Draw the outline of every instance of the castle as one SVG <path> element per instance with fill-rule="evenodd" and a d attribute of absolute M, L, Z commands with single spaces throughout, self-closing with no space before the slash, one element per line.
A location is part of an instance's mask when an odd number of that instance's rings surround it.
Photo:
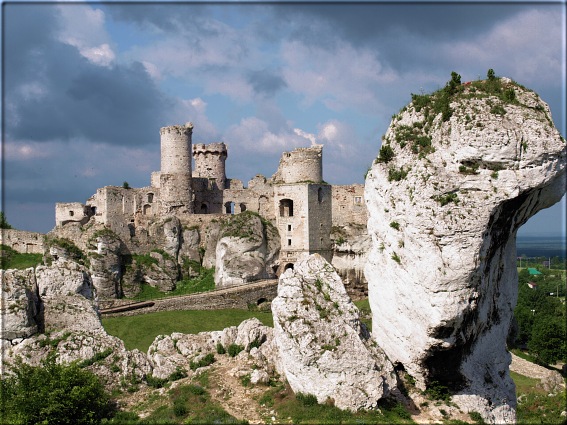
<path fill-rule="evenodd" d="M 241 180 L 226 178 L 225 165 L 229 150 L 224 143 L 199 144 L 192 145 L 193 123 L 160 128 L 162 170 L 152 173 L 150 186 L 141 188 L 110 186 L 102 187 L 85 203 L 56 203 L 56 226 L 60 227 L 72 222 L 85 224 L 92 219 L 107 226 L 127 241 L 136 235 L 137 228 L 159 218 L 174 215 L 190 223 L 202 223 L 208 217 L 252 211 L 271 221 L 278 229 L 281 240 L 280 260 L 282 264 L 293 264 L 301 252 L 319 253 L 330 261 L 333 247 L 330 236 L 332 227 L 353 224 L 366 225 L 367 215 L 363 197 L 364 189 L 363 184 L 343 185 L 330 185 L 323 181 L 322 158 L 322 144 L 283 153 L 276 173 L 270 179 L 258 174 L 244 186 Z"/>

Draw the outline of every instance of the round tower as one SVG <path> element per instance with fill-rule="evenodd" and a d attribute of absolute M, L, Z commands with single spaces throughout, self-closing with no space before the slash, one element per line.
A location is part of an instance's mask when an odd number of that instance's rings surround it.
<path fill-rule="evenodd" d="M 225 162 L 227 157 L 227 149 L 225 144 L 221 142 L 222 143 L 200 144 L 193 145 L 193 156 L 195 160 L 195 177 L 214 179 L 215 182 L 218 189 L 224 190 L 226 186 Z"/>
<path fill-rule="evenodd" d="M 279 167 L 277 172 L 280 182 L 287 183 L 322 183 L 322 145 L 315 145 L 308 148 L 299 148 L 289 152 L 284 152 L 281 157 Z"/>
<path fill-rule="evenodd" d="M 160 129 L 161 149 L 160 197 L 161 207 L 162 213 L 193 213 L 192 173 L 191 166 L 191 141 L 193 126 L 191 122 L 186 124 L 164 127 Z"/>

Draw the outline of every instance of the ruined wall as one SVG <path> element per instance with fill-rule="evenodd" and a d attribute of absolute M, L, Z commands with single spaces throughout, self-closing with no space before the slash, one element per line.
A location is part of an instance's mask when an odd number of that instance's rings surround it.
<path fill-rule="evenodd" d="M 352 185 L 336 185 L 332 186 L 332 218 L 334 226 L 345 226 L 353 223 L 366 226 L 367 220 L 367 209 L 364 200 L 364 184 L 354 184 Z"/>
<path fill-rule="evenodd" d="M 191 184 L 192 175 L 191 172 L 192 165 L 191 144 L 191 139 L 193 126 L 190 122 L 182 126 L 178 125 L 160 128 L 161 148 L 161 174 L 160 172 L 161 212 L 164 214 L 175 212 L 184 213 L 193 213 L 193 194 Z"/>
<path fill-rule="evenodd" d="M 55 209 L 55 214 L 56 226 L 61 226 L 67 223 L 72 222 L 77 222 L 83 224 L 87 222 L 93 212 L 83 204 L 76 202 L 70 203 L 57 203 Z"/>
<path fill-rule="evenodd" d="M 193 145 L 193 157 L 195 161 L 195 168 L 193 172 L 193 176 L 196 177 L 206 178 L 210 180 L 212 188 L 221 190 L 225 189 L 226 180 L 225 167 L 225 163 L 227 156 L 227 149 L 225 143 L 213 143 L 209 144 L 199 144 Z"/>
<path fill-rule="evenodd" d="M 307 207 L 308 225 L 308 245 L 309 253 L 318 253 L 330 262 L 332 255 L 331 251 L 332 247 L 330 236 L 332 224 L 332 191 L 330 185 L 320 185 L 310 184 L 307 187 L 308 201 Z"/>
<path fill-rule="evenodd" d="M 10 247 L 20 253 L 43 253 L 44 249 L 44 235 L 40 233 L 11 229 L 3 229 L 0 233 L 1 239 L 0 243 Z"/>
<path fill-rule="evenodd" d="M 289 152 L 284 152 L 281 157 L 278 169 L 272 178 L 277 183 L 291 184 L 292 183 L 318 183 L 322 182 L 322 145 L 316 145 L 308 148 L 299 148 Z"/>

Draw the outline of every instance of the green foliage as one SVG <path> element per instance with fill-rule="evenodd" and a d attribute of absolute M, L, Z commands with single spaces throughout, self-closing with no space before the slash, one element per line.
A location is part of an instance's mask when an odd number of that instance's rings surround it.
<path fill-rule="evenodd" d="M 399 256 L 398 256 L 396 252 L 392 252 L 394 253 L 391 255 L 392 260 L 393 260 L 399 264 L 401 264 L 401 260 Z"/>
<path fill-rule="evenodd" d="M 149 387 L 156 388 L 162 388 L 168 381 L 168 379 L 162 378 L 158 378 L 154 377 L 151 373 L 147 374 L 146 374 L 144 378 Z"/>
<path fill-rule="evenodd" d="M 226 353 L 226 351 L 222 343 L 218 342 L 216 345 L 216 350 L 217 354 L 221 355 Z"/>
<path fill-rule="evenodd" d="M 102 322 L 105 329 L 108 333 L 123 340 L 127 349 L 131 350 L 136 348 L 145 353 L 151 344 L 158 335 L 168 335 L 174 332 L 193 334 L 205 331 L 221 330 L 227 327 L 239 325 L 242 321 L 254 317 L 258 318 L 264 325 L 273 326 L 272 312 L 249 311 L 241 309 L 222 309 L 220 310 L 204 310 L 168 311 L 149 313 L 143 315 L 114 317 L 103 317 Z"/>
<path fill-rule="evenodd" d="M 299 392 L 295 394 L 296 398 L 302 405 L 307 406 L 313 406 L 318 404 L 317 397 L 314 395 Z"/>
<path fill-rule="evenodd" d="M 229 345 L 227 351 L 227 352 L 230 357 L 234 357 L 241 352 L 244 348 L 243 346 L 236 344 L 232 343 L 234 344 Z"/>
<path fill-rule="evenodd" d="M 92 357 L 88 359 L 83 360 L 78 363 L 79 367 L 84 368 L 89 366 L 102 360 L 103 360 L 111 354 L 112 354 L 113 350 L 110 346 L 108 348 L 100 352 L 94 353 L 96 354 Z"/>
<path fill-rule="evenodd" d="M 131 188 L 128 182 L 126 181 L 124 181 L 122 185 L 123 188 L 125 189 L 129 189 Z"/>
<path fill-rule="evenodd" d="M 67 252 L 68 255 L 76 261 L 80 262 L 79 263 L 87 265 L 88 260 L 80 248 L 77 247 L 74 242 L 66 238 L 56 238 L 46 237 L 45 242 L 47 247 L 55 246 L 60 248 Z M 50 257 L 49 253 L 47 257 Z"/>
<path fill-rule="evenodd" d="M 174 381 L 187 377 L 187 375 L 186 371 L 182 368 L 178 366 L 177 366 L 175 371 L 170 374 L 167 379 L 170 381 Z M 213 356 L 213 361 L 210 363 L 214 362 L 214 357 Z"/>
<path fill-rule="evenodd" d="M 464 165 L 460 165 L 459 168 L 459 173 L 467 175 L 473 175 L 478 174 L 478 168 L 479 168 L 478 164 L 475 164 L 470 167 Z"/>
<path fill-rule="evenodd" d="M 482 417 L 480 413 L 474 411 L 469 413 L 470 418 L 477 424 L 479 425 L 483 425 L 486 423 Z"/>
<path fill-rule="evenodd" d="M 407 174 L 408 174 L 410 169 L 404 169 L 403 167 L 399 169 L 393 167 L 388 169 L 388 181 L 400 181 L 406 178 Z"/>
<path fill-rule="evenodd" d="M 458 196 L 457 193 L 449 193 L 444 195 L 434 196 L 433 199 L 437 201 L 442 206 L 444 206 L 452 202 L 453 203 L 458 204 L 459 202 Z"/>
<path fill-rule="evenodd" d="M 449 402 L 451 396 L 448 388 L 440 383 L 436 381 L 431 381 L 427 386 L 426 391 L 425 389 L 424 394 L 431 399 L 435 400 L 439 400 Z"/>
<path fill-rule="evenodd" d="M 385 144 L 381 146 L 377 160 L 377 162 L 383 163 L 387 163 L 391 161 L 394 158 L 395 154 L 391 146 L 386 144 Z"/>
<path fill-rule="evenodd" d="M 3 211 L 0 211 L 0 229 L 12 229 L 13 227 L 9 224 Z"/>
<path fill-rule="evenodd" d="M 31 267 L 35 267 L 38 265 L 42 264 L 43 258 L 42 254 L 19 253 L 10 247 L 2 244 L 0 247 L 0 268 L 5 270 L 10 269 L 18 269 L 22 270 Z"/>
<path fill-rule="evenodd" d="M 493 105 L 490 110 L 491 113 L 497 115 L 505 115 L 506 113 L 506 112 L 505 108 L 501 105 Z"/>
<path fill-rule="evenodd" d="M 13 376 L 4 376 L 1 381 L 2 403 L 2 423 L 41 424 L 45 423 L 68 424 L 100 424 L 103 418 L 111 416 L 110 398 L 103 385 L 93 373 L 80 368 L 77 364 L 63 365 L 57 364 L 54 356 L 50 356 L 37 367 L 27 365 L 20 360 L 12 368 Z"/>
<path fill-rule="evenodd" d="M 566 393 L 565 389 L 553 396 L 548 395 L 549 392 L 543 389 L 538 379 L 529 378 L 511 371 L 510 374 L 516 385 L 516 393 L 518 400 L 518 404 L 516 410 L 518 424 L 565 424 L 565 419 L 561 417 L 561 413 L 565 408 Z"/>
<path fill-rule="evenodd" d="M 528 347 L 529 351 L 536 359 L 537 363 L 548 364 L 554 364 L 557 360 L 567 361 L 567 353 L 566 330 L 564 318 L 544 316 L 539 314 L 535 320 L 532 329 L 531 336 L 528 342 Z"/>
<path fill-rule="evenodd" d="M 215 362 L 215 358 L 213 354 L 209 353 L 196 362 L 191 361 L 190 364 L 190 369 L 194 371 L 199 368 L 208 366 Z M 230 352 L 230 346 L 229 348 L 229 354 Z"/>
<path fill-rule="evenodd" d="M 496 78 L 496 76 L 494 71 L 491 67 L 487 72 L 487 79 L 490 81 L 494 81 Z"/>
<path fill-rule="evenodd" d="M 394 221 L 390 222 L 389 226 L 394 229 L 399 231 L 400 227 L 398 222 Z"/>

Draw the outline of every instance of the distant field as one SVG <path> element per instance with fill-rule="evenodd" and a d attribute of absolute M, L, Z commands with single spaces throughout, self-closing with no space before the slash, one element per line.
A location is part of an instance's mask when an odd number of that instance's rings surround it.
<path fill-rule="evenodd" d="M 519 236 L 516 243 L 517 251 L 517 255 L 520 256 L 525 255 L 529 257 L 560 257 L 565 258 L 567 255 L 567 241 L 565 237 L 559 236 L 549 236 L 545 237 L 535 236 Z"/>

